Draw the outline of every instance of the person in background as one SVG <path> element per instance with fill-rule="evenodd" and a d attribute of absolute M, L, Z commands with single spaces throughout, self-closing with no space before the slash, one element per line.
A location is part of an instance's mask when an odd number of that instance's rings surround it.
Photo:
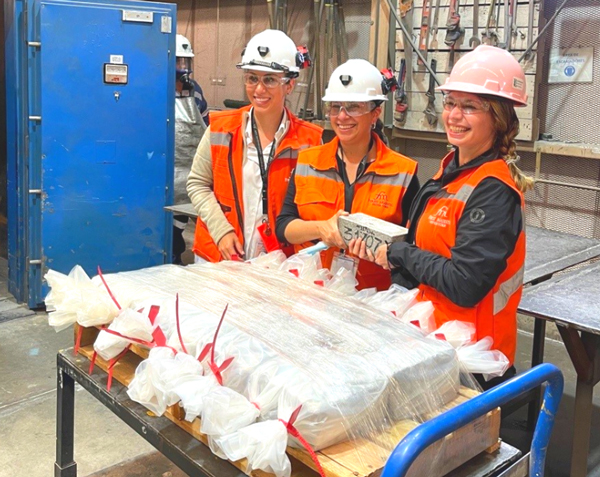
<path fill-rule="evenodd" d="M 208 108 L 200 87 L 190 76 L 193 70 L 192 62 L 194 55 L 190 42 L 182 35 L 177 34 L 176 39 L 176 88 L 175 111 L 175 159 L 174 182 L 174 196 L 176 205 L 183 204 L 189 201 L 186 190 L 186 182 L 197 146 L 206 128 L 206 123 L 204 117 L 208 118 Z M 186 215 L 173 215 L 173 233 L 172 262 L 176 264 L 182 264 L 182 255 L 186 248 L 183 233 L 189 219 Z"/>
<path fill-rule="evenodd" d="M 300 150 L 321 143 L 322 128 L 296 118 L 285 106 L 286 98 L 292 91 L 300 70 L 309 64 L 306 50 L 300 51 L 286 34 L 277 30 L 266 30 L 251 38 L 242 54 L 242 61 L 237 66 L 243 70 L 243 80 L 250 105 L 239 109 L 211 113 L 209 130 L 200 143 L 193 162 L 187 185 L 188 194 L 199 215 L 193 249 L 198 261 L 204 260 L 213 262 L 234 259 L 251 259 L 261 254 L 281 247 L 275 236 L 275 220 L 281 208 L 290 176 Z"/>
<path fill-rule="evenodd" d="M 443 119 L 448 141 L 454 148 L 442 160 L 438 173 L 421 188 L 410 211 L 408 237 L 406 242 L 379 247 L 374 256 L 359 240 L 353 242 L 349 249 L 364 259 L 374 260 L 385 269 L 393 269 L 395 282 L 409 288 L 420 287 L 420 299 L 433 302 L 435 322 L 438 327 L 448 321 L 457 320 L 474 323 L 478 340 L 490 335 L 494 339 L 493 347 L 503 352 L 509 359 L 511 366 L 504 376 L 485 383 L 481 376 L 475 376 L 485 389 L 516 374 L 514 365 L 517 331 L 517 308 L 522 293 L 525 253 L 524 192 L 533 186 L 533 180 L 522 173 L 515 164 L 517 160 L 515 139 L 519 131 L 519 122 L 514 107 L 527 105 L 526 82 L 523 69 L 511 54 L 499 48 L 483 45 L 464 56 L 457 62 L 445 84 L 437 88 L 445 93 Z"/>
<path fill-rule="evenodd" d="M 189 41 L 185 36 L 178 34 L 176 38 L 176 98 L 183 98 L 192 96 L 206 126 L 209 126 L 209 112 L 208 105 L 201 87 L 191 76 L 193 73 L 193 61 L 194 55 L 193 50 Z"/>
<path fill-rule="evenodd" d="M 354 260 L 339 253 L 346 245 L 339 232 L 337 222 L 339 215 L 360 212 L 400 225 L 405 224 L 410 205 L 419 188 L 416 162 L 388 148 L 374 131 L 381 111 L 381 103 L 387 99 L 387 83 L 377 68 L 365 60 L 351 59 L 334 70 L 329 81 L 323 101 L 333 129 L 336 135 L 332 142 L 300 152 L 298 164 L 290 182 L 283 208 L 278 218 L 276 231 L 279 240 L 295 244 L 296 252 L 320 240 L 330 247 L 321 253 L 322 265 L 335 271 L 339 266 L 354 267 Z M 364 260 L 358 264 L 356 272 L 359 288 L 374 287 L 386 290 L 390 285 L 390 272 Z"/>

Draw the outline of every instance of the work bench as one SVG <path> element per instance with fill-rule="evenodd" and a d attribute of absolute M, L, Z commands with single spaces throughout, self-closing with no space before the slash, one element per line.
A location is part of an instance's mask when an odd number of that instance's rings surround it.
<path fill-rule="evenodd" d="M 107 373 L 96 367 L 92 374 L 87 373 L 91 361 L 80 354 L 73 356 L 73 349 L 60 351 L 57 356 L 57 427 L 55 477 L 77 477 L 77 465 L 74 459 L 74 403 L 76 382 L 176 465 L 190 476 L 221 477 L 241 477 L 246 475 L 230 463 L 213 455 L 209 448 L 165 417 L 154 417 L 146 408 L 130 399 L 123 384 L 114 380 L 109 392 L 106 388 L 108 377 Z M 492 477 L 497 476 L 521 457 L 521 451 L 503 442 L 494 452 L 480 454 L 448 474 L 449 477 Z M 291 477 L 318 477 L 317 473 L 311 470 L 303 469 L 299 472 L 294 470 Z"/>
<path fill-rule="evenodd" d="M 587 459 L 589 451 L 591 424 L 593 388 L 600 380 L 600 303 L 597 298 L 600 294 L 600 261 L 578 269 L 570 271 L 525 290 L 519 308 L 519 312 L 533 317 L 540 322 L 553 321 L 557 327 L 577 374 L 577 382 L 575 402 L 574 432 L 571 462 L 571 477 L 582 477 L 587 475 Z"/>

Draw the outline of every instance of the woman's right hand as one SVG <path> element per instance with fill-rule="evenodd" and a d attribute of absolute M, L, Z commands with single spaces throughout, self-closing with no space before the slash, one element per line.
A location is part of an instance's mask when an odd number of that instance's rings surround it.
<path fill-rule="evenodd" d="M 244 252 L 243 247 L 236 234 L 234 231 L 232 231 L 223 236 L 217 245 L 220 253 L 225 260 L 232 260 L 232 255 L 236 255 L 240 257 L 244 257 Z"/>
<path fill-rule="evenodd" d="M 325 221 L 320 221 L 318 225 L 319 239 L 330 247 L 335 247 L 345 249 L 346 245 L 340 234 L 338 227 L 338 217 L 349 215 L 345 210 L 340 210 L 332 217 Z"/>

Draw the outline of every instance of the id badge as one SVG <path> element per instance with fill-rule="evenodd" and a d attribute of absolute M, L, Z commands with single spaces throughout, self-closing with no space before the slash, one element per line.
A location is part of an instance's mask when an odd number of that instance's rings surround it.
<path fill-rule="evenodd" d="M 259 232 L 262 242 L 267 253 L 269 253 L 280 249 L 280 245 L 278 241 L 275 233 L 270 226 L 267 217 L 263 218 L 263 219 L 261 224 L 257 227 L 257 231 Z"/>
<path fill-rule="evenodd" d="M 344 268 L 350 271 L 353 277 L 356 277 L 356 274 L 359 260 L 356 258 L 336 251 L 333 258 L 331 268 L 331 273 L 335 276 L 340 268 Z"/>

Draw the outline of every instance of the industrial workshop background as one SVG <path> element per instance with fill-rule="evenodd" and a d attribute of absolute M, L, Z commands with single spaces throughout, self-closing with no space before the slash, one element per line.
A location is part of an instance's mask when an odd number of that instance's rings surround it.
<path fill-rule="evenodd" d="M 543 180 L 527 196 L 527 221 L 529 225 L 600 239 L 600 222 L 597 214 L 600 204 L 600 153 L 598 125 L 600 121 L 600 11 L 597 0 L 568 0 L 537 46 L 539 52 L 528 67 L 529 78 L 535 78 L 535 99 L 529 124 L 538 132 L 555 141 L 566 143 L 523 141 L 518 145 L 522 168 L 532 175 L 536 173 L 536 155 L 538 178 Z M 244 92 L 239 73 L 234 66 L 244 45 L 253 34 L 269 26 L 270 21 L 287 32 L 296 42 L 307 44 L 317 56 L 318 66 L 302 74 L 289 106 L 296 112 L 321 119 L 320 102 L 315 99 L 323 92 L 325 80 L 337 64 L 349 56 L 369 59 L 381 67 L 392 66 L 397 71 L 404 53 L 401 29 L 388 7 L 388 0 L 340 0 L 336 1 L 282 0 L 278 12 L 268 11 L 275 2 L 263 0 L 182 0 L 178 2 L 177 30 L 192 40 L 195 53 L 194 75 L 203 88 L 210 107 L 222 108 L 224 99 L 244 100 Z M 393 120 L 393 105 L 385 116 L 394 147 L 419 161 L 419 179 L 424 180 L 434 173 L 446 148 L 445 136 L 406 122 L 403 128 L 391 128 L 403 124 Z M 564 83 L 548 83 L 550 51 L 558 48 L 593 48 L 593 69 L 590 82 Z M 517 7 L 514 48 L 522 52 L 528 43 L 528 6 L 534 4 L 536 9 L 534 37 L 565 0 L 520 0 Z M 438 40 L 430 42 L 430 58 L 437 58 L 442 79 L 449 48 L 444 42 L 450 0 L 428 0 L 431 15 L 429 26 L 434 29 L 437 9 Z M 0 152 L 0 255 L 6 257 L 7 206 L 6 195 L 6 150 Z M 454 46 L 457 55 L 472 48 L 469 41 L 473 34 L 473 1 L 458 1 L 458 12 L 466 29 Z M 5 87 L 4 48 L 0 48 L 0 143 L 6 144 Z M 403 8 L 409 3 L 412 11 L 413 41 L 419 45 L 423 0 L 401 1 Z M 480 0 L 479 5 L 479 38 L 485 32 L 491 0 Z M 503 25 L 505 15 L 495 12 L 491 21 Z M 315 18 L 322 4 L 321 25 L 316 27 Z M 419 80 L 427 86 L 429 76 L 423 71 Z M 425 124 L 422 113 L 418 113 L 418 123 Z M 421 105 L 416 103 L 412 109 L 418 112 Z M 416 70 L 423 67 L 414 59 Z M 4 17 L 4 2 L 0 6 Z M 503 40 L 500 28 L 499 43 Z"/>

